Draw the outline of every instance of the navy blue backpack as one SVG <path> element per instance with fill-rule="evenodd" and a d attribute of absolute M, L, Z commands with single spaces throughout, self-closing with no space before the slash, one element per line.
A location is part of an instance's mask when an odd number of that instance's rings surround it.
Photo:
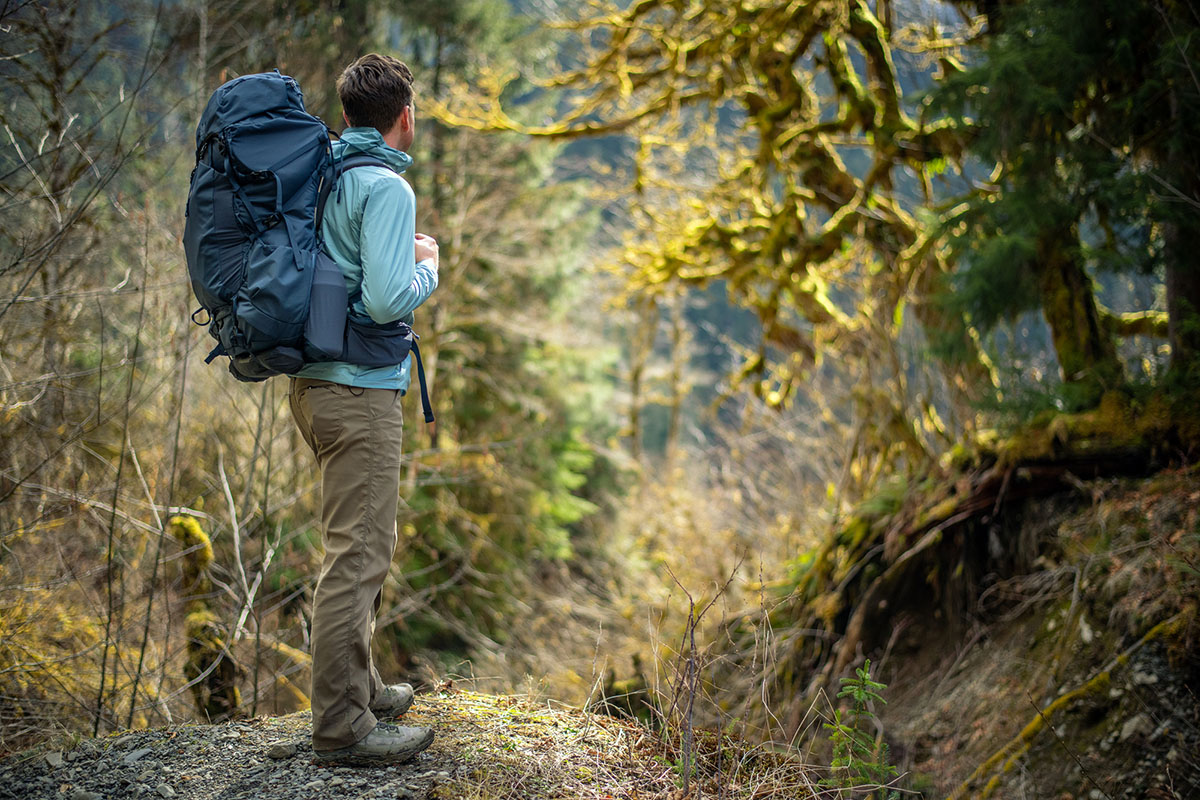
<path fill-rule="evenodd" d="M 202 114 L 196 133 L 196 165 L 191 177 L 183 240 L 192 289 L 202 308 L 193 313 L 193 321 L 206 325 L 217 343 L 205 361 L 228 355 L 230 372 L 241 381 L 262 381 L 274 375 L 295 373 L 308 363 L 335 360 L 371 367 L 396 365 L 412 352 L 416 362 L 425 420 L 433 421 L 416 334 L 402 321 L 382 325 L 348 315 L 349 300 L 342 271 L 324 251 L 319 234 L 321 214 L 332 187 L 346 170 L 365 165 L 389 166 L 380 160 L 359 155 L 334 163 L 328 126 L 306 111 L 297 81 L 277 72 L 242 76 L 223 84 L 213 95 Z M 207 311 L 207 322 L 197 318 Z"/>

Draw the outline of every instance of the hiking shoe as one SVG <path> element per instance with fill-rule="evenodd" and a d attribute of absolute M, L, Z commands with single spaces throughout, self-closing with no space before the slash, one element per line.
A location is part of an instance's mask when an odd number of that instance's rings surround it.
<path fill-rule="evenodd" d="M 434 738 L 433 730 L 426 727 L 399 726 L 386 723 L 377 723 L 376 727 L 363 739 L 351 746 L 330 751 L 314 751 L 314 763 L 321 765 L 366 766 L 400 764 L 408 761 L 430 746 Z"/>
<path fill-rule="evenodd" d="M 380 691 L 375 700 L 370 706 L 370 710 L 377 716 L 397 717 L 405 713 L 412 705 L 414 698 L 414 690 L 408 682 L 386 686 Z"/>

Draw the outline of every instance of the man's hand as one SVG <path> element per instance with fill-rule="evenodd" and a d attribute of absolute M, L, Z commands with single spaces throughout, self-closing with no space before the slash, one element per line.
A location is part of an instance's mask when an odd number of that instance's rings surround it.
<path fill-rule="evenodd" d="M 418 262 L 425 260 L 431 260 L 436 268 L 438 266 L 439 252 L 439 247 L 437 242 L 433 237 L 420 233 L 416 233 L 415 238 L 415 260 Z"/>

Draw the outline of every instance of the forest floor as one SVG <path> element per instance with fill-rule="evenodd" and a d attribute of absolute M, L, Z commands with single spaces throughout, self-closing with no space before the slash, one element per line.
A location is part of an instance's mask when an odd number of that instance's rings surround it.
<path fill-rule="evenodd" d="M 993 529 L 973 532 L 1030 549 L 1032 567 L 1012 577 L 985 576 L 968 608 L 923 593 L 891 625 L 891 644 L 872 656 L 887 686 L 887 705 L 876 709 L 906 796 L 1046 800 L 1193 800 L 1200 790 L 1200 468 L 1159 473 L 1151 478 L 1080 481 L 1074 489 L 1006 508 Z M 825 772 L 811 765 L 829 759 L 813 753 L 789 754 L 704 730 L 695 731 L 687 792 L 681 734 L 530 697 L 481 694 L 444 682 L 437 691 L 421 694 L 403 722 L 436 728 L 434 745 L 410 763 L 384 769 L 327 768 L 311 763 L 311 716 L 306 712 L 213 725 L 182 725 L 91 739 L 74 737 L 0 759 L 0 800 L 195 800 L 373 798 L 404 800 L 805 800 L 839 795 L 818 785 Z"/>
<path fill-rule="evenodd" d="M 1200 483 L 1194 470 L 1161 473 L 1147 480 L 1104 480 L 1081 483 L 1076 492 L 1028 503 L 1019 513 L 1018 526 L 1041 539 L 1035 570 L 991 585 L 984 591 L 979 608 L 949 621 L 939 611 L 933 625 L 912 624 L 890 654 L 888 705 L 880 713 L 894 757 L 908 773 L 908 784 L 928 797 L 1033 798 L 1051 800 L 1186 800 L 1200 797 L 1200 628 L 1195 607 L 1200 595 Z"/>
<path fill-rule="evenodd" d="M 126 733 L 14 754 L 0 762 L 0 798 L 16 800 L 123 800 L 129 798 L 196 800 L 322 800 L 326 798 L 394 798 L 398 800 L 537 800 L 543 798 L 657 800 L 684 798 L 743 798 L 747 800 L 797 800 L 815 796 L 815 774 L 797 758 L 778 755 L 708 734 L 697 737 L 688 793 L 684 794 L 680 753 L 663 736 L 637 723 L 519 697 L 485 695 L 450 688 L 420 696 L 401 723 L 433 726 L 438 734 L 433 745 L 410 763 L 384 768 L 325 767 L 312 764 L 310 712 L 209 725 L 187 725 Z"/>

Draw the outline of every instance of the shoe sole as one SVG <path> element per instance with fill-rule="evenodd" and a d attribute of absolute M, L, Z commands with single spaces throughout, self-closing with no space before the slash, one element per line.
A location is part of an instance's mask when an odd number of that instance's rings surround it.
<path fill-rule="evenodd" d="M 323 766 L 389 766 L 407 763 L 429 747 L 435 738 L 431 730 L 425 740 L 413 748 L 400 753 L 386 754 L 375 754 L 356 751 L 357 744 L 336 751 L 314 752 L 313 763 Z"/>

